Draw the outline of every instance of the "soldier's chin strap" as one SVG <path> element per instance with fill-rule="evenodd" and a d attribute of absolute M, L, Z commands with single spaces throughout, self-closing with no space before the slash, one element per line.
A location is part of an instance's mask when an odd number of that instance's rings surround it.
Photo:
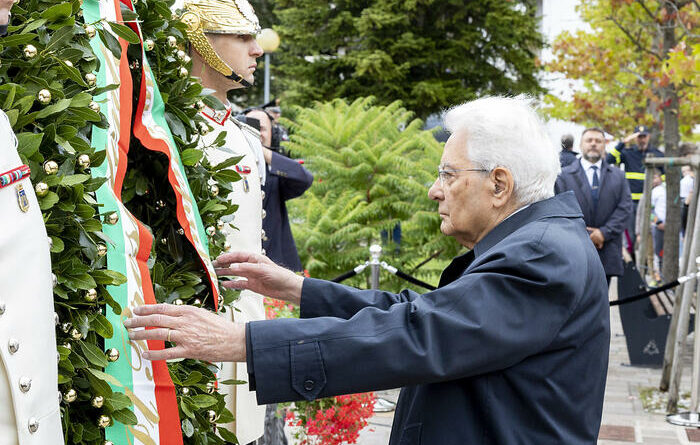
<path fill-rule="evenodd" d="M 231 75 L 226 76 L 226 78 L 230 79 L 240 84 L 245 88 L 249 88 L 253 86 L 252 84 L 243 78 L 243 77 L 232 71 Z"/>

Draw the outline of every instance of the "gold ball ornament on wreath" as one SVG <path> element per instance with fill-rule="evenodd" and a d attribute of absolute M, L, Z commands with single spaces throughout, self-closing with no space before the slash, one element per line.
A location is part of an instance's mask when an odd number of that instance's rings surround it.
<path fill-rule="evenodd" d="M 200 299 L 196 299 L 193 301 L 193 305 L 197 306 L 201 306 L 202 303 Z"/>
<path fill-rule="evenodd" d="M 37 94 L 37 99 L 41 104 L 45 105 L 51 102 L 52 97 L 51 92 L 47 89 L 41 89 Z"/>
<path fill-rule="evenodd" d="M 191 61 L 191 57 L 189 55 L 185 55 L 182 60 L 184 62 L 182 63 L 189 64 Z"/>
<path fill-rule="evenodd" d="M 183 300 L 179 299 L 175 299 L 177 300 L 174 300 L 173 304 L 178 305 L 182 305 L 184 304 Z"/>
<path fill-rule="evenodd" d="M 69 60 L 64 60 L 64 64 L 70 67 L 73 67 L 73 63 Z"/>
<path fill-rule="evenodd" d="M 190 391 L 189 388 L 185 387 L 184 386 L 181 390 L 182 395 L 189 395 Z"/>
<path fill-rule="evenodd" d="M 46 174 L 49 175 L 54 175 L 58 172 L 59 168 L 58 163 L 52 160 L 48 160 L 50 161 L 46 161 L 43 165 L 43 168 Z"/>
<path fill-rule="evenodd" d="M 177 46 L 177 38 L 171 35 L 167 37 L 167 42 L 169 46 L 173 48 Z"/>
<path fill-rule="evenodd" d="M 146 51 L 151 51 L 153 50 L 155 46 L 155 42 L 151 39 L 146 39 L 144 43 L 144 44 Z"/>
<path fill-rule="evenodd" d="M 93 101 L 91 101 L 88 106 L 92 111 L 100 113 L 100 106 L 97 102 Z"/>
<path fill-rule="evenodd" d="M 210 128 L 209 127 L 206 123 L 202 122 L 199 122 L 198 125 L 198 131 L 200 135 L 205 135 L 209 133 L 210 132 Z"/>
<path fill-rule="evenodd" d="M 223 249 L 227 252 L 231 250 L 232 246 L 228 241 L 224 243 Z"/>
<path fill-rule="evenodd" d="M 210 394 L 214 393 L 216 390 L 216 386 L 214 382 L 209 382 L 206 384 L 207 392 Z"/>
<path fill-rule="evenodd" d="M 105 397 L 97 395 L 99 396 L 95 396 L 91 401 L 91 405 L 95 408 L 101 408 L 104 404 L 104 398 Z"/>
<path fill-rule="evenodd" d="M 176 57 L 180 60 L 184 60 L 184 57 L 188 55 L 187 54 L 186 52 L 182 50 L 178 50 L 176 54 Z"/>
<path fill-rule="evenodd" d="M 87 35 L 90 39 L 94 38 L 96 34 L 96 30 L 94 26 L 90 25 L 85 25 L 84 28 Z"/>
<path fill-rule="evenodd" d="M 104 429 L 105 428 L 109 427 L 111 425 L 112 421 L 111 417 L 103 414 L 99 416 L 97 423 L 99 427 Z"/>
<path fill-rule="evenodd" d="M 184 78 L 188 77 L 189 73 L 189 71 L 184 67 L 180 67 L 178 71 L 178 74 L 180 78 Z"/>
<path fill-rule="evenodd" d="M 115 348 L 111 348 L 107 350 L 106 355 L 109 362 L 115 362 L 119 359 L 120 355 L 119 351 Z"/>
<path fill-rule="evenodd" d="M 62 345 L 65 349 L 72 350 L 72 347 L 70 343 L 67 342 Z"/>
<path fill-rule="evenodd" d="M 93 288 L 94 289 L 91 289 L 87 290 L 84 297 L 86 301 L 91 302 L 95 302 L 93 301 L 97 300 L 98 295 L 97 290 Z"/>
<path fill-rule="evenodd" d="M 97 247 L 97 255 L 100 257 L 102 257 L 106 255 L 107 253 L 107 246 L 104 244 L 98 244 Z"/>
<path fill-rule="evenodd" d="M 63 394 L 63 399 L 66 403 L 70 403 L 74 402 L 77 398 L 77 392 L 73 389 L 71 388 Z"/>
<path fill-rule="evenodd" d="M 212 196 L 218 196 L 219 192 L 220 191 L 218 186 L 216 184 L 212 184 L 209 189 Z"/>
<path fill-rule="evenodd" d="M 86 169 L 90 167 L 91 163 L 89 155 L 85 154 L 82 154 L 78 156 L 77 160 L 78 164 L 82 169 Z"/>
<path fill-rule="evenodd" d="M 165 237 L 161 239 L 161 243 L 164 245 L 166 245 L 168 241 L 167 238 L 166 239 Z"/>
<path fill-rule="evenodd" d="M 84 76 L 86 83 L 91 87 L 95 86 L 97 82 L 97 76 L 93 73 L 86 73 Z"/>
<path fill-rule="evenodd" d="M 215 423 L 217 418 L 216 412 L 213 410 L 208 410 L 207 412 L 207 416 L 210 423 Z"/>
<path fill-rule="evenodd" d="M 30 59 L 34 58 L 37 54 L 38 53 L 37 49 L 34 45 L 28 44 L 23 49 L 23 53 L 25 57 L 25 58 Z"/>
<path fill-rule="evenodd" d="M 203 111 L 205 109 L 206 105 L 203 101 L 199 100 L 194 104 L 195 108 L 199 111 Z"/>
<path fill-rule="evenodd" d="M 69 322 L 66 322 L 61 325 L 61 329 L 64 333 L 68 333 L 70 330 L 72 326 L 73 325 Z"/>
<path fill-rule="evenodd" d="M 71 331 L 70 335 L 73 340 L 79 340 L 82 338 L 82 334 L 78 329 L 74 328 Z"/>
<path fill-rule="evenodd" d="M 44 197 L 48 194 L 49 190 L 49 188 L 47 184 L 43 182 L 40 182 L 35 185 L 35 191 L 37 196 L 40 197 Z"/>
<path fill-rule="evenodd" d="M 220 220 L 218 220 L 217 223 L 217 229 L 219 230 L 223 230 L 225 226 L 225 225 L 224 221 Z"/>
<path fill-rule="evenodd" d="M 206 232 L 210 237 L 215 235 L 216 231 L 216 228 L 212 226 L 210 226 L 206 228 Z"/>

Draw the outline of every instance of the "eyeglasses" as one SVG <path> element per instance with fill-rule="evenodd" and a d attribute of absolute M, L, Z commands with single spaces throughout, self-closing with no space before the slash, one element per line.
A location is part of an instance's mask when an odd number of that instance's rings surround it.
<path fill-rule="evenodd" d="M 438 177 L 440 181 L 441 186 L 444 186 L 445 182 L 454 176 L 458 172 L 487 172 L 490 170 L 484 169 L 478 169 L 474 168 L 468 169 L 450 169 L 438 168 Z"/>

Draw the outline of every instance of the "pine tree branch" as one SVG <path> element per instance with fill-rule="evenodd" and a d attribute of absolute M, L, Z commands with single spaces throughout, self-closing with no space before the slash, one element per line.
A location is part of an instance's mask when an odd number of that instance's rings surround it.
<path fill-rule="evenodd" d="M 653 56 L 660 61 L 663 60 L 661 56 L 655 52 L 643 46 L 639 42 L 639 40 L 634 37 L 629 30 L 628 30 L 618 21 L 611 15 L 606 17 L 613 22 L 627 37 L 630 41 L 632 43 L 641 51 L 649 54 Z"/>

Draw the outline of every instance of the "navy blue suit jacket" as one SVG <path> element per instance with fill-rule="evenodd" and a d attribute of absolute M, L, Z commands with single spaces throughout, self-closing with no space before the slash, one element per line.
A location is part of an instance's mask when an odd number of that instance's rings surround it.
<path fill-rule="evenodd" d="M 263 205 L 266 215 L 263 221 L 263 226 L 267 239 L 263 241 L 263 247 L 268 257 L 278 264 L 295 271 L 302 271 L 302 266 L 290 226 L 286 205 L 286 201 L 300 196 L 312 185 L 313 179 L 312 174 L 295 160 L 286 157 L 273 151 L 263 190 L 265 194 L 263 201 Z"/>
<path fill-rule="evenodd" d="M 622 248 L 622 234 L 628 223 L 633 210 L 632 202 L 628 183 L 622 170 L 603 161 L 601 165 L 598 206 L 594 208 L 591 193 L 591 187 L 579 160 L 564 168 L 557 179 L 555 186 L 555 193 L 561 193 L 567 191 L 573 191 L 582 210 L 585 223 L 588 227 L 599 228 L 603 234 L 605 241 L 603 247 L 598 252 L 605 271 L 607 275 L 623 275 Z"/>
<path fill-rule="evenodd" d="M 439 289 L 420 295 L 407 289 L 399 294 L 373 290 L 361 290 L 320 280 L 304 279 L 300 319 L 281 319 L 247 323 L 247 349 L 249 380 L 260 404 L 402 387 L 390 440 L 390 445 L 495 445 L 596 444 L 601 416 L 609 349 L 609 317 L 606 279 L 599 258 L 588 236 L 576 198 L 571 192 L 538 202 L 504 220 L 488 234 L 468 253 L 455 259 L 443 272 Z"/>

